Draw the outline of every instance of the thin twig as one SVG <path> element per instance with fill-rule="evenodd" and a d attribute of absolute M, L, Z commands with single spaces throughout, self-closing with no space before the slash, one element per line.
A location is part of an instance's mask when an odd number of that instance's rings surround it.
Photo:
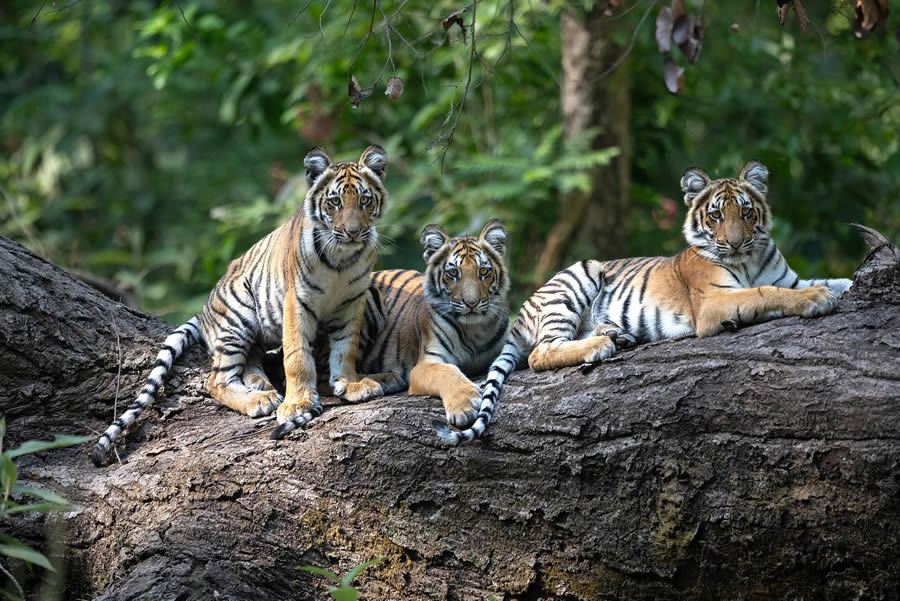
<path fill-rule="evenodd" d="M 441 172 L 443 172 L 445 158 L 453 139 L 463 109 L 465 105 L 471 84 L 473 68 L 477 54 L 476 33 L 476 22 L 477 0 L 472 1 L 471 38 L 471 49 L 467 77 L 465 86 L 459 107 L 457 110 L 455 119 L 449 133 L 445 137 L 444 148 L 440 158 L 441 166 Z"/>
<path fill-rule="evenodd" d="M 638 35 L 651 11 L 657 5 L 657 0 L 653 0 L 648 7 L 632 34 L 631 40 L 622 55 L 617 58 L 609 68 L 600 74 L 589 83 L 593 84 L 604 78 L 614 71 L 630 54 L 635 44 Z"/>
<path fill-rule="evenodd" d="M 29 23 L 26 29 L 30 30 L 38 18 L 42 11 L 46 3 L 46 0 L 43 0 L 41 5 L 38 10 Z"/>
<path fill-rule="evenodd" d="M 319 21 L 319 29 L 323 42 L 327 44 L 327 42 L 323 26 L 323 20 L 324 16 L 330 5 L 331 0 L 327 0 L 325 6 L 320 14 Z"/>
<path fill-rule="evenodd" d="M 347 31 L 354 15 L 357 7 L 358 0 L 354 0 L 353 6 L 349 17 L 342 35 L 342 38 L 346 37 Z"/>
<path fill-rule="evenodd" d="M 25 593 L 18 581 L 14 577 L 1 563 L 0 565 L 0 570 L 14 585 L 18 591 L 21 599 L 25 600 Z"/>
<path fill-rule="evenodd" d="M 313 0 L 308 0 L 308 1 L 298 12 L 289 22 L 289 26 L 293 24 L 296 20 L 311 4 Z"/>
<path fill-rule="evenodd" d="M 179 10 L 184 21 L 188 26 L 189 28 L 193 27 L 189 21 L 188 21 L 180 3 L 181 2 L 176 2 L 176 4 Z"/>

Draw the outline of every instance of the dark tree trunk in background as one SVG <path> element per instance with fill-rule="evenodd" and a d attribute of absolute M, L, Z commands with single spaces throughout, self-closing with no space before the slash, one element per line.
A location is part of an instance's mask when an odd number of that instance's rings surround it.
<path fill-rule="evenodd" d="M 255 421 L 218 406 L 203 390 L 208 360 L 197 348 L 178 361 L 158 408 L 148 411 L 118 446 L 124 463 L 95 470 L 88 459 L 89 446 L 21 458 L 18 471 L 26 483 L 54 488 L 76 502 L 74 511 L 62 517 L 69 599 L 321 599 L 324 582 L 293 567 L 309 563 L 342 572 L 376 555 L 385 561 L 358 580 L 364 599 L 526 600 L 667 599 L 898 599 L 900 579 L 900 258 L 885 246 L 858 272 L 855 286 L 832 315 L 815 319 L 785 319 L 702 340 L 686 339 L 642 346 L 584 372 L 577 369 L 511 375 L 495 422 L 484 439 L 456 449 L 440 447 L 429 422 L 442 414 L 437 400 L 396 396 L 354 406 L 331 405 L 308 429 L 285 441 L 268 440 L 273 421 Z M 168 325 L 115 303 L 14 243 L 0 237 L 0 400 L 13 444 L 57 432 L 79 434 L 106 427 L 117 391 L 119 412 L 143 384 Z M 2 528 L 39 544 L 46 530 L 43 518 L 21 516 Z"/>
<path fill-rule="evenodd" d="M 594 127 L 599 132 L 591 139 L 591 148 L 597 150 L 616 146 L 622 151 L 609 165 L 594 167 L 590 173 L 591 189 L 589 193 L 575 192 L 560 201 L 562 205 L 559 219 L 552 229 L 536 268 L 536 283 L 542 283 L 562 267 L 572 254 L 608 259 L 625 256 L 626 220 L 629 194 L 630 158 L 628 125 L 630 109 L 628 61 L 622 59 L 625 49 L 613 41 L 613 33 L 618 22 L 604 15 L 601 3 L 595 3 L 594 8 L 582 17 L 564 10 L 561 17 L 562 43 L 562 80 L 561 102 L 565 138 L 570 138 Z"/>

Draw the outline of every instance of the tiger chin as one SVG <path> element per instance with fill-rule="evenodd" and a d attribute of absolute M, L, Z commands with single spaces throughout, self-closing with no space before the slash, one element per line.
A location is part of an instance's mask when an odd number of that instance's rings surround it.
<path fill-rule="evenodd" d="M 467 376 L 484 373 L 502 347 L 509 328 L 509 310 L 507 300 L 509 279 L 504 260 L 507 236 L 506 228 L 496 219 L 485 225 L 478 237 L 451 237 L 438 225 L 428 225 L 420 235 L 426 267 L 425 274 L 409 270 L 378 271 L 371 275 L 357 359 L 357 371 L 368 374 L 363 380 L 378 383 L 380 394 L 390 394 L 406 390 L 413 395 L 437 396 L 442 399 L 447 422 L 462 429 L 476 422 L 481 401 L 481 389 Z M 272 438 L 278 439 L 307 423 L 302 417 L 284 423 L 273 432 Z"/>
<path fill-rule="evenodd" d="M 376 222 L 382 213 L 388 196 L 384 181 L 387 153 L 379 146 L 369 146 L 356 161 L 333 162 L 322 148 L 313 148 L 304 159 L 308 191 L 293 217 L 232 262 L 217 285 L 200 313 L 167 336 L 148 381 L 135 401 L 105 432 L 90 455 L 96 466 L 104 461 L 116 437 L 153 402 L 175 360 L 192 344 L 203 343 L 212 354 L 212 367 L 206 386 L 212 397 L 231 409 L 254 418 L 277 412 L 280 423 L 297 418 L 312 419 L 323 411 L 316 389 L 317 373 L 312 345 L 319 332 L 331 343 L 329 358 L 319 370 L 330 374 L 329 385 L 343 398 L 356 401 L 375 396 L 376 383 L 359 379 L 356 369 L 356 355 L 370 272 L 375 263 L 377 242 Z M 280 347 L 284 349 L 285 396 L 275 389 L 263 367 L 266 351 Z"/>
<path fill-rule="evenodd" d="M 682 336 L 708 337 L 729 329 L 787 316 L 812 317 L 832 312 L 837 298 L 853 285 L 850 279 L 803 280 L 791 269 L 770 236 L 772 218 L 767 199 L 768 169 L 757 160 L 745 164 L 738 177 L 713 180 L 699 168 L 687 169 L 680 182 L 688 210 L 682 233 L 690 246 L 674 257 L 645 257 L 605 261 L 587 260 L 574 264 L 555 275 L 524 304 L 502 351 L 490 368 L 484 388 L 479 418 L 471 428 L 456 432 L 440 426 L 437 434 L 451 445 L 480 437 L 490 422 L 505 379 L 526 356 L 529 367 L 537 371 L 597 362 L 613 356 L 617 348 Z"/>

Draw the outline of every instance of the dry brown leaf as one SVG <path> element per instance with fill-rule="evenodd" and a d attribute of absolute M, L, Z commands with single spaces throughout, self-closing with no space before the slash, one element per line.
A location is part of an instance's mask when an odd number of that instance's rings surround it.
<path fill-rule="evenodd" d="M 360 101 L 362 100 L 362 90 L 358 81 L 355 76 L 351 75 L 348 87 L 348 94 L 350 98 L 353 110 L 358 109 Z"/>
<path fill-rule="evenodd" d="M 737 23 L 732 23 L 729 27 L 729 31 L 730 31 L 734 33 L 740 32 L 741 28 L 739 24 Z"/>
<path fill-rule="evenodd" d="M 403 83 L 401 79 L 395 76 L 390 78 L 387 82 L 385 93 L 391 100 L 396 100 L 403 94 Z"/>
<path fill-rule="evenodd" d="M 684 69 L 675 63 L 671 56 L 666 56 L 664 60 L 663 72 L 665 85 L 669 92 L 673 94 L 677 94 L 684 88 Z"/>
<path fill-rule="evenodd" d="M 672 2 L 671 9 L 673 20 L 676 20 L 680 17 L 686 13 L 685 8 L 683 0 L 673 0 Z"/>
<path fill-rule="evenodd" d="M 681 43 L 679 43 L 679 48 L 691 64 L 696 63 L 702 47 L 702 40 L 705 28 L 705 19 L 702 17 L 698 19 L 692 15 L 688 15 L 688 19 L 687 38 Z"/>
<path fill-rule="evenodd" d="M 778 10 L 777 8 L 779 19 L 781 24 L 784 25 L 786 21 L 787 15 L 790 9 L 790 0 L 776 0 L 777 2 Z"/>
<path fill-rule="evenodd" d="M 856 0 L 856 18 L 853 24 L 853 30 L 857 38 L 865 38 L 870 34 L 880 25 L 886 29 L 887 17 L 889 12 L 887 2 L 887 0 Z"/>
<path fill-rule="evenodd" d="M 657 16 L 656 23 L 656 30 L 655 37 L 660 53 L 668 53 L 671 49 L 671 45 L 673 29 L 673 19 L 671 7 L 664 6 L 660 10 Z"/>
<path fill-rule="evenodd" d="M 806 31 L 809 24 L 810 20 L 802 4 L 801 0 L 793 0 L 792 4 L 798 24 L 802 32 Z"/>
<path fill-rule="evenodd" d="M 463 19 L 463 15 L 466 9 L 462 9 L 453 12 L 442 20 L 442 25 L 445 32 L 455 25 L 459 26 L 464 44 L 466 40 L 467 29 Z"/>
<path fill-rule="evenodd" d="M 693 24 L 694 18 L 692 15 L 684 14 L 675 19 L 672 29 L 672 40 L 676 45 L 680 45 L 686 42 L 690 35 Z"/>

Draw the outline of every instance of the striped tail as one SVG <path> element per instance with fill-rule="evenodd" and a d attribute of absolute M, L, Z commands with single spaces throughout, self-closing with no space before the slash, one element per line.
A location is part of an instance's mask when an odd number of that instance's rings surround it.
<path fill-rule="evenodd" d="M 275 440 L 279 440 L 283 438 L 292 431 L 301 428 L 315 418 L 322 414 L 323 408 L 321 404 L 316 403 L 307 411 L 300 415 L 295 416 L 281 424 L 270 434 L 270 439 Z"/>
<path fill-rule="evenodd" d="M 522 350 L 517 341 L 515 331 L 508 337 L 500 354 L 494 361 L 489 370 L 482 395 L 480 410 L 476 420 L 469 429 L 457 431 L 450 429 L 444 421 L 434 420 L 432 424 L 441 440 L 451 445 L 455 445 L 472 440 L 481 436 L 491 421 L 506 377 L 515 370 L 522 355 Z"/>
<path fill-rule="evenodd" d="M 200 335 L 198 327 L 199 319 L 196 315 L 187 322 L 179 327 L 165 339 L 162 349 L 157 356 L 156 361 L 146 384 L 136 399 L 123 414 L 118 417 L 108 428 L 100 438 L 91 455 L 91 459 L 95 466 L 100 467 L 110 450 L 113 442 L 120 433 L 135 421 L 142 411 L 151 405 L 157 394 L 174 362 L 186 349 L 200 340 Z"/>

